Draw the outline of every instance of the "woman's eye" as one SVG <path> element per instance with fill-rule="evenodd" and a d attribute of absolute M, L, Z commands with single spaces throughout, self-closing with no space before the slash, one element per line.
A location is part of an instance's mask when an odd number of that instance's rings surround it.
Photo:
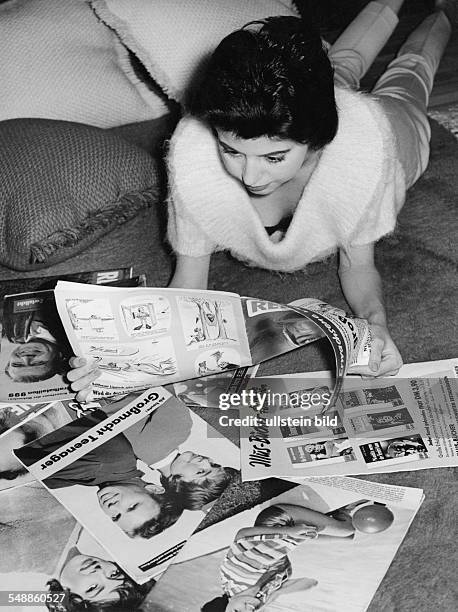
<path fill-rule="evenodd" d="M 280 156 L 272 157 L 268 156 L 267 159 L 269 162 L 270 163 L 279 163 L 285 160 L 285 156 Z"/>
<path fill-rule="evenodd" d="M 239 153 L 235 151 L 226 149 L 223 148 L 222 150 L 223 154 L 232 156 L 236 156 L 240 154 Z"/>
<path fill-rule="evenodd" d="M 135 503 L 128 507 L 128 511 L 130 511 L 134 510 L 137 506 L 139 504 Z"/>

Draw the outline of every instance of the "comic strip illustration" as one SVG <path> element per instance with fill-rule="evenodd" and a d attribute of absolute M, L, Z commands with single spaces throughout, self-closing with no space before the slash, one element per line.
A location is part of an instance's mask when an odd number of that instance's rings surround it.
<path fill-rule="evenodd" d="M 232 306 L 228 301 L 220 300 L 212 300 L 200 297 L 182 297 L 178 302 L 183 328 L 186 346 L 189 349 L 203 348 L 220 345 L 223 340 L 226 344 L 231 342 L 235 343 L 239 340 Z"/>
<path fill-rule="evenodd" d="M 152 295 L 150 296 L 123 299 L 120 304 L 121 316 L 127 335 L 133 338 L 135 337 L 150 336 L 168 331 L 170 329 L 171 319 L 170 303 L 165 297 L 161 296 Z"/>
<path fill-rule="evenodd" d="M 88 298 L 73 298 L 66 300 L 66 307 L 72 327 L 77 337 L 81 340 L 101 339 L 108 340 L 118 340 L 119 336 L 115 323 L 115 317 L 109 301 L 101 298 L 92 299 Z"/>
<path fill-rule="evenodd" d="M 196 359 L 195 364 L 195 371 L 198 377 L 211 375 L 225 370 L 229 370 L 237 368 L 241 365 L 241 361 L 239 353 L 233 349 L 225 349 L 221 350 L 212 350 L 201 353 Z"/>

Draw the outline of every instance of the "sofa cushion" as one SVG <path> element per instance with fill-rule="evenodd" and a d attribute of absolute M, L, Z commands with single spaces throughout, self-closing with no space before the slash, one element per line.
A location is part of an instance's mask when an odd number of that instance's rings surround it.
<path fill-rule="evenodd" d="M 121 45 L 116 35 L 97 19 L 88 3 L 82 0 L 11 0 L 0 5 L 0 79 L 1 87 L 0 120 L 24 117 L 37 117 L 79 122 L 105 128 L 159 117 L 168 111 L 165 98 L 141 83 L 131 66 L 126 49 Z"/>
<path fill-rule="evenodd" d="M 66 259 L 79 252 L 116 226 L 133 217 L 142 209 L 156 202 L 159 194 L 159 172 L 154 158 L 142 149 L 115 135 L 94 127 L 81 124 L 43 119 L 17 119 L 0 122 L 0 175 L 0 263 L 13 269 L 30 270 L 49 266 Z"/>
<path fill-rule="evenodd" d="M 92 0 L 91 4 L 99 18 L 117 33 L 121 41 L 138 57 L 154 80 L 169 97 L 179 102 L 183 102 L 189 85 L 197 70 L 203 66 L 203 62 L 226 35 L 251 21 L 274 15 L 297 15 L 290 0 L 246 0 L 240 1 L 218 0 L 138 0 Z"/>

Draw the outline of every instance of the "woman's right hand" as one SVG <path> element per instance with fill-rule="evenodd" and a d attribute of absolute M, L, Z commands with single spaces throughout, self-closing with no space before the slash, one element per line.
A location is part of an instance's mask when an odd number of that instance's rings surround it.
<path fill-rule="evenodd" d="M 76 392 L 76 400 L 80 402 L 90 401 L 92 398 L 92 383 L 99 377 L 101 373 L 95 360 L 86 358 L 81 356 L 74 356 L 68 361 L 71 369 L 67 374 L 67 377 L 70 382 L 71 389 Z"/>

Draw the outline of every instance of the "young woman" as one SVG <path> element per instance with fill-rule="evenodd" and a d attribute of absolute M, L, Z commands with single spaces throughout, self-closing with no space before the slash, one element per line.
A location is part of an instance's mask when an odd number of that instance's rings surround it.
<path fill-rule="evenodd" d="M 449 37 L 456 4 L 453 0 L 436 0 L 436 9 L 409 37 L 369 95 L 356 92 L 361 79 L 395 28 L 402 0 L 381 0 L 368 4 L 327 53 L 317 32 L 307 20 L 290 17 L 275 17 L 252 23 L 226 37 L 217 47 L 189 105 L 189 113 L 180 122 L 171 141 L 168 161 L 170 182 L 168 238 L 177 256 L 171 287 L 206 288 L 211 254 L 225 249 L 241 260 L 266 269 L 290 272 L 302 269 L 309 263 L 339 251 L 339 274 L 343 292 L 355 315 L 369 320 L 373 339 L 369 364 L 361 373 L 372 376 L 396 374 L 403 362 L 388 329 L 380 278 L 374 263 L 374 242 L 394 229 L 407 189 L 421 176 L 428 163 L 430 131 L 426 111 L 434 76 Z M 77 369 L 69 375 L 75 391 L 84 390 L 97 374 L 81 358 L 71 363 Z"/>

